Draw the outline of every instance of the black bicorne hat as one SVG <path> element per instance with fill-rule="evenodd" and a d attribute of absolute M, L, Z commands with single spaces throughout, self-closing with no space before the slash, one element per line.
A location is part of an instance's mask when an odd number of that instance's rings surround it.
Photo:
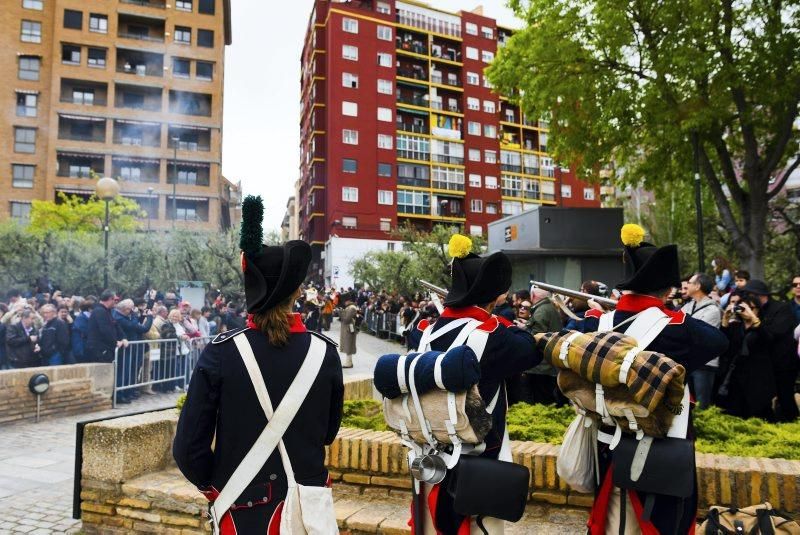
<path fill-rule="evenodd" d="M 624 246 L 623 259 L 625 274 L 625 280 L 616 285 L 616 289 L 644 293 L 680 286 L 680 272 L 677 246 L 672 244 L 661 247 L 643 241 L 644 231 L 639 225 L 627 224 L 622 227 L 621 235 Z"/>
<path fill-rule="evenodd" d="M 453 258 L 451 267 L 452 271 L 452 280 L 451 287 L 444 302 L 445 306 L 457 308 L 475 305 L 484 305 L 493 301 L 499 296 L 508 291 L 511 285 L 512 268 L 508 258 L 503 252 L 496 252 L 486 257 L 479 256 L 471 252 L 472 243 L 469 238 L 459 235 L 455 235 L 450 239 L 449 253 Z"/>
<path fill-rule="evenodd" d="M 311 246 L 302 240 L 287 241 L 283 246 L 268 246 L 263 244 L 262 222 L 264 209 L 261 197 L 247 196 L 242 203 L 242 223 L 240 241 L 242 252 L 242 265 L 245 281 L 245 294 L 247 310 L 252 314 L 263 312 L 274 307 L 292 295 L 305 280 L 311 259 Z"/>

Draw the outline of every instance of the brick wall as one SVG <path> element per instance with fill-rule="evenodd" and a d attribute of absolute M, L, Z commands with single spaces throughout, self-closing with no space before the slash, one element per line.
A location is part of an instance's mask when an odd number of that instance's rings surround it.
<path fill-rule="evenodd" d="M 79 364 L 75 365 L 57 366 L 0 371 L 0 424 L 18 420 L 30 420 L 36 417 L 36 397 L 28 390 L 28 383 L 33 374 L 44 373 L 50 378 L 50 388 L 41 398 L 41 418 L 57 415 L 66 415 L 103 410 L 111 408 L 111 392 L 113 385 L 113 366 L 109 364 Z"/>

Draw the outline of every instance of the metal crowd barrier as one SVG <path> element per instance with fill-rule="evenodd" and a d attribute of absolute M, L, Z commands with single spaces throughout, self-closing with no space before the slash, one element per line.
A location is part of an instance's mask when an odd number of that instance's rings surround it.
<path fill-rule="evenodd" d="M 161 385 L 165 392 L 177 388 L 186 389 L 199 356 L 213 337 L 201 337 L 183 341 L 172 339 L 146 340 L 129 342 L 128 347 L 120 347 L 115 350 L 114 367 L 114 388 L 112 398 L 112 406 L 116 408 L 119 394 L 143 388 Z"/>
<path fill-rule="evenodd" d="M 396 314 L 382 312 L 378 313 L 372 310 L 367 310 L 365 314 L 364 323 L 368 332 L 380 338 L 402 341 L 402 326 L 400 320 L 400 316 Z"/>

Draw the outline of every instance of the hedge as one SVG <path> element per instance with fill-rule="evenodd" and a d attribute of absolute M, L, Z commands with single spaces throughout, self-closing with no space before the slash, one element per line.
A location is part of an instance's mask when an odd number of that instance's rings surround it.
<path fill-rule="evenodd" d="M 770 423 L 756 418 L 744 419 L 724 414 L 718 407 L 694 411 L 694 424 L 697 438 L 696 447 L 698 452 L 751 457 L 780 458 L 800 461 L 800 422 L 782 423 Z M 516 404 L 509 409 L 508 424 L 511 439 L 556 444 L 560 444 L 564 433 L 575 414 L 570 406 L 560 407 L 545 405 Z M 373 400 L 345 401 L 343 426 L 375 430 L 387 430 L 381 411 L 381 403 Z"/>

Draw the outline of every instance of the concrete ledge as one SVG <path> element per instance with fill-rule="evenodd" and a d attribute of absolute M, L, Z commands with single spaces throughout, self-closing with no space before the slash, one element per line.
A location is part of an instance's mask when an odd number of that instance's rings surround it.
<path fill-rule="evenodd" d="M 13 421 L 34 419 L 36 415 L 36 398 L 28 389 L 28 383 L 32 375 L 43 373 L 50 379 L 50 389 L 42 396 L 41 417 L 45 418 L 49 416 L 75 414 L 111 409 L 111 393 L 113 389 L 113 364 L 93 363 L 8 370 L 0 370 L 0 424 Z"/>

